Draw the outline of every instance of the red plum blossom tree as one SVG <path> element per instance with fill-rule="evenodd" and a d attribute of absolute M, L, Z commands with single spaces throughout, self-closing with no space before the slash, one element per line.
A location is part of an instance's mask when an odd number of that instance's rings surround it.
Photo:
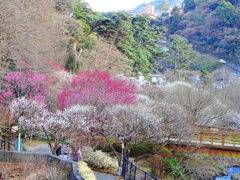
<path fill-rule="evenodd" d="M 108 73 L 104 72 L 94 72 L 86 71 L 84 72 L 79 72 L 77 76 L 72 79 L 70 86 L 65 86 L 62 91 L 58 96 L 58 102 L 61 108 L 68 107 L 78 104 L 90 104 L 97 107 L 101 106 L 105 106 L 117 104 L 134 104 L 136 96 L 135 86 L 133 84 L 129 84 L 126 80 L 113 79 Z"/>

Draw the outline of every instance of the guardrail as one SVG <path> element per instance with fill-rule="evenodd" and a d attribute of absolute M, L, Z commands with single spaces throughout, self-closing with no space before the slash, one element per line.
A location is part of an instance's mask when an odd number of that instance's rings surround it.
<path fill-rule="evenodd" d="M 197 126 L 197 130 L 193 135 L 193 136 L 188 138 L 187 140 L 183 138 L 173 137 L 169 138 L 168 140 L 168 144 L 177 144 L 181 145 L 188 144 L 199 144 L 205 147 L 214 148 L 228 149 L 235 150 L 239 150 L 240 148 L 240 129 L 235 129 L 220 127 L 201 126 Z"/>
<path fill-rule="evenodd" d="M 130 161 L 129 162 L 128 156 L 129 158 L 129 154 L 126 154 L 123 159 L 123 163 L 121 177 L 125 180 L 160 180 L 160 179 L 141 169 L 136 166 Z"/>
<path fill-rule="evenodd" d="M 5 139 L 0 139 L 0 150 L 9 150 L 7 151 L 15 150 L 14 144 L 11 142 Z"/>
<path fill-rule="evenodd" d="M 199 133 L 194 135 L 196 136 L 198 140 L 199 138 L 199 143 L 202 144 L 208 145 L 221 147 L 236 148 L 240 148 L 240 130 L 238 129 L 225 128 L 221 127 L 199 126 L 198 131 L 199 129 Z"/>
<path fill-rule="evenodd" d="M 235 129 L 220 127 L 201 126 L 197 126 L 197 128 L 195 132 L 191 137 L 186 137 L 184 140 L 184 137 L 174 137 L 168 138 L 167 143 L 167 144 L 184 145 L 194 145 L 198 144 L 204 147 L 213 148 L 217 148 L 233 150 L 240 150 L 240 129 Z"/>

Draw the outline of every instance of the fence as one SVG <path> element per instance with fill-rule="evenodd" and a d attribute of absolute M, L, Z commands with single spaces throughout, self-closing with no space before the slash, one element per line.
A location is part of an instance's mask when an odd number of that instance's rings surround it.
<path fill-rule="evenodd" d="M 124 157 L 123 161 L 122 172 L 121 177 L 125 180 L 158 180 L 160 179 L 156 177 L 143 170 L 142 170 L 134 165 L 130 160 L 129 162 L 128 156 L 129 158 L 129 154 L 126 154 Z"/>
<path fill-rule="evenodd" d="M 200 131 L 200 133 L 196 133 L 195 136 L 199 141 L 200 144 L 206 145 L 217 146 L 219 147 L 239 149 L 240 147 L 240 131 L 239 129 L 235 129 L 219 127 L 202 126 L 198 126 L 198 131 Z"/>
<path fill-rule="evenodd" d="M 14 145 L 13 143 L 4 139 L 0 139 L 0 150 L 15 150 Z"/>

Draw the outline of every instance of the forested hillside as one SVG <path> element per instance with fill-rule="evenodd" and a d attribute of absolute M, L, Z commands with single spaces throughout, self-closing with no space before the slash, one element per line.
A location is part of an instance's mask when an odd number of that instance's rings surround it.
<path fill-rule="evenodd" d="M 188 39 L 191 44 L 192 44 L 194 49 L 205 54 L 210 54 L 219 58 L 224 59 L 231 63 L 238 64 L 240 56 L 240 30 L 239 32 L 240 24 L 240 2 L 236 0 L 185 0 L 184 1 L 183 11 L 179 8 L 175 7 L 172 11 L 170 17 L 164 18 L 158 18 L 160 19 L 154 22 L 160 25 L 166 25 L 169 29 L 169 34 L 177 34 Z"/>
<path fill-rule="evenodd" d="M 140 72 L 147 76 L 150 72 L 154 72 L 157 66 L 157 61 L 162 57 L 167 55 L 162 49 L 158 42 L 164 39 L 165 27 L 149 26 L 150 22 L 150 18 L 143 16 L 138 16 L 134 17 L 130 14 L 126 12 L 115 12 L 104 16 L 90 9 L 89 5 L 83 1 L 73 0 L 63 0 L 47 1 L 45 0 L 40 2 L 32 1 L 25 1 L 21 3 L 13 1 L 9 1 L 1 2 L 0 10 L 3 15 L 0 20 L 1 24 L 0 30 L 1 34 L 1 53 L 2 74 L 8 71 L 15 70 L 31 69 L 40 72 L 51 72 L 52 69 L 50 65 L 57 62 L 63 66 L 70 72 L 75 73 L 80 70 L 104 70 L 114 74 L 122 73 L 128 76 L 135 76 Z"/>
<path fill-rule="evenodd" d="M 21 2 L 13 0 L 14 1 L 0 1 L 0 38 L 1 74 L 12 71 L 26 71 L 30 70 L 42 73 L 52 73 L 52 66 L 57 63 L 65 67 L 70 73 L 76 73 L 79 69 L 84 70 L 94 70 L 98 69 L 105 70 L 113 74 L 123 73 L 129 76 L 132 72 L 132 61 L 103 38 L 99 37 L 93 31 L 95 26 L 104 25 L 105 18 L 98 13 L 91 10 L 87 4 L 81 1 L 74 0 L 70 1 L 66 0 L 61 0 L 25 1 Z"/>

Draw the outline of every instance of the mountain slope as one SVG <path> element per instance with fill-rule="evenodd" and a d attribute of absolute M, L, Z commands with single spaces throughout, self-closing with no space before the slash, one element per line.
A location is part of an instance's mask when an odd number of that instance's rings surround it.
<path fill-rule="evenodd" d="M 235 0 L 213 0 L 199 1 L 195 0 L 195 7 L 191 9 L 184 8 L 184 13 L 178 12 L 180 18 L 178 22 L 171 26 L 173 21 L 173 16 L 163 20 L 163 24 L 165 24 L 169 27 L 171 34 L 177 34 L 188 39 L 190 43 L 192 43 L 194 48 L 203 53 L 210 54 L 227 61 L 235 64 L 239 63 L 240 53 L 240 2 Z"/>

